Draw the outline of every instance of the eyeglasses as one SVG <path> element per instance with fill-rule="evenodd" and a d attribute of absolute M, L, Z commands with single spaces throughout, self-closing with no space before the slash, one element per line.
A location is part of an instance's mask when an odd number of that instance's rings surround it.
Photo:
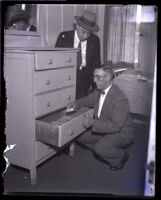
<path fill-rule="evenodd" d="M 102 76 L 98 75 L 94 75 L 93 78 L 93 79 L 97 79 L 98 81 L 103 80 L 103 78 L 108 74 L 106 74 Z"/>
<path fill-rule="evenodd" d="M 86 35 L 90 35 L 92 33 L 90 31 L 83 29 L 81 30 L 82 34 Z"/>
<path fill-rule="evenodd" d="M 104 80 L 102 79 L 106 76 L 111 76 L 111 74 L 107 73 L 107 74 L 100 76 L 102 75 L 95 75 L 94 74 L 93 79 L 97 79 L 99 81 Z"/>
<path fill-rule="evenodd" d="M 92 32 L 85 29 L 77 24 L 77 29 L 79 29 L 79 32 L 80 30 L 82 34 L 86 35 L 90 35 L 91 33 Z"/>

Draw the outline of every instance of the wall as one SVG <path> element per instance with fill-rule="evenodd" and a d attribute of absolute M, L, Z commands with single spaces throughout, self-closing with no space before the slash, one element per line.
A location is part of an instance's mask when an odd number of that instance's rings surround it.
<path fill-rule="evenodd" d="M 88 10 L 96 13 L 97 15 L 97 23 L 100 29 L 96 34 L 99 36 L 101 45 L 101 60 L 103 60 L 103 34 L 104 14 L 104 5 L 89 4 L 72 4 L 68 5 L 58 4 L 52 4 L 48 5 L 48 4 L 44 5 L 38 4 L 39 10 L 39 15 L 40 19 L 39 24 L 40 28 L 40 32 L 42 36 L 42 45 L 45 46 L 54 46 L 58 35 L 61 31 L 67 31 L 73 29 L 74 17 L 76 15 L 80 16 L 83 12 L 84 10 Z"/>

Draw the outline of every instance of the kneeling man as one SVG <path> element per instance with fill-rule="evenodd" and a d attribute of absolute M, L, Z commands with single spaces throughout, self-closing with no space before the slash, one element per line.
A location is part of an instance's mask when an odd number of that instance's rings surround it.
<path fill-rule="evenodd" d="M 92 93 L 87 96 L 80 99 L 75 102 L 67 106 L 77 110 L 81 107 L 87 107 L 94 108 L 94 114 L 93 118 L 85 117 L 83 123 L 86 128 L 90 128 L 91 127 L 90 131 L 85 132 L 78 138 L 78 142 L 93 150 L 99 159 L 109 164 L 111 170 L 117 170 L 123 168 L 124 164 L 127 160 L 129 156 L 126 146 L 127 147 L 132 144 L 134 139 L 132 121 L 130 114 L 129 109 L 128 101 L 125 95 L 117 86 L 113 84 L 113 79 L 114 77 L 113 72 L 110 66 L 102 66 L 95 69 L 94 74 L 94 81 L 97 87 Z"/>

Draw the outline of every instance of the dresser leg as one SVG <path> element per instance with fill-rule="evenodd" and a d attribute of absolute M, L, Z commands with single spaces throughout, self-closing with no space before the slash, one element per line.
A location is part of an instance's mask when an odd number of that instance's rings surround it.
<path fill-rule="evenodd" d="M 70 144 L 69 151 L 69 156 L 72 157 L 75 155 L 75 142 L 74 142 Z"/>
<path fill-rule="evenodd" d="M 36 166 L 34 169 L 30 169 L 30 181 L 32 185 L 36 185 L 37 183 L 37 179 Z"/>

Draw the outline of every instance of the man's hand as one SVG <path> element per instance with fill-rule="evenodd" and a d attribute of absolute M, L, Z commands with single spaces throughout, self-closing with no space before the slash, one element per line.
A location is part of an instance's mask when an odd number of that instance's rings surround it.
<path fill-rule="evenodd" d="M 66 108 L 66 112 L 72 112 L 78 110 L 76 102 L 72 102 L 68 104 L 67 104 Z"/>
<path fill-rule="evenodd" d="M 84 127 L 84 128 L 88 128 L 92 126 L 93 124 L 93 117 L 89 116 L 88 114 L 84 114 L 83 117 L 82 123 Z"/>

